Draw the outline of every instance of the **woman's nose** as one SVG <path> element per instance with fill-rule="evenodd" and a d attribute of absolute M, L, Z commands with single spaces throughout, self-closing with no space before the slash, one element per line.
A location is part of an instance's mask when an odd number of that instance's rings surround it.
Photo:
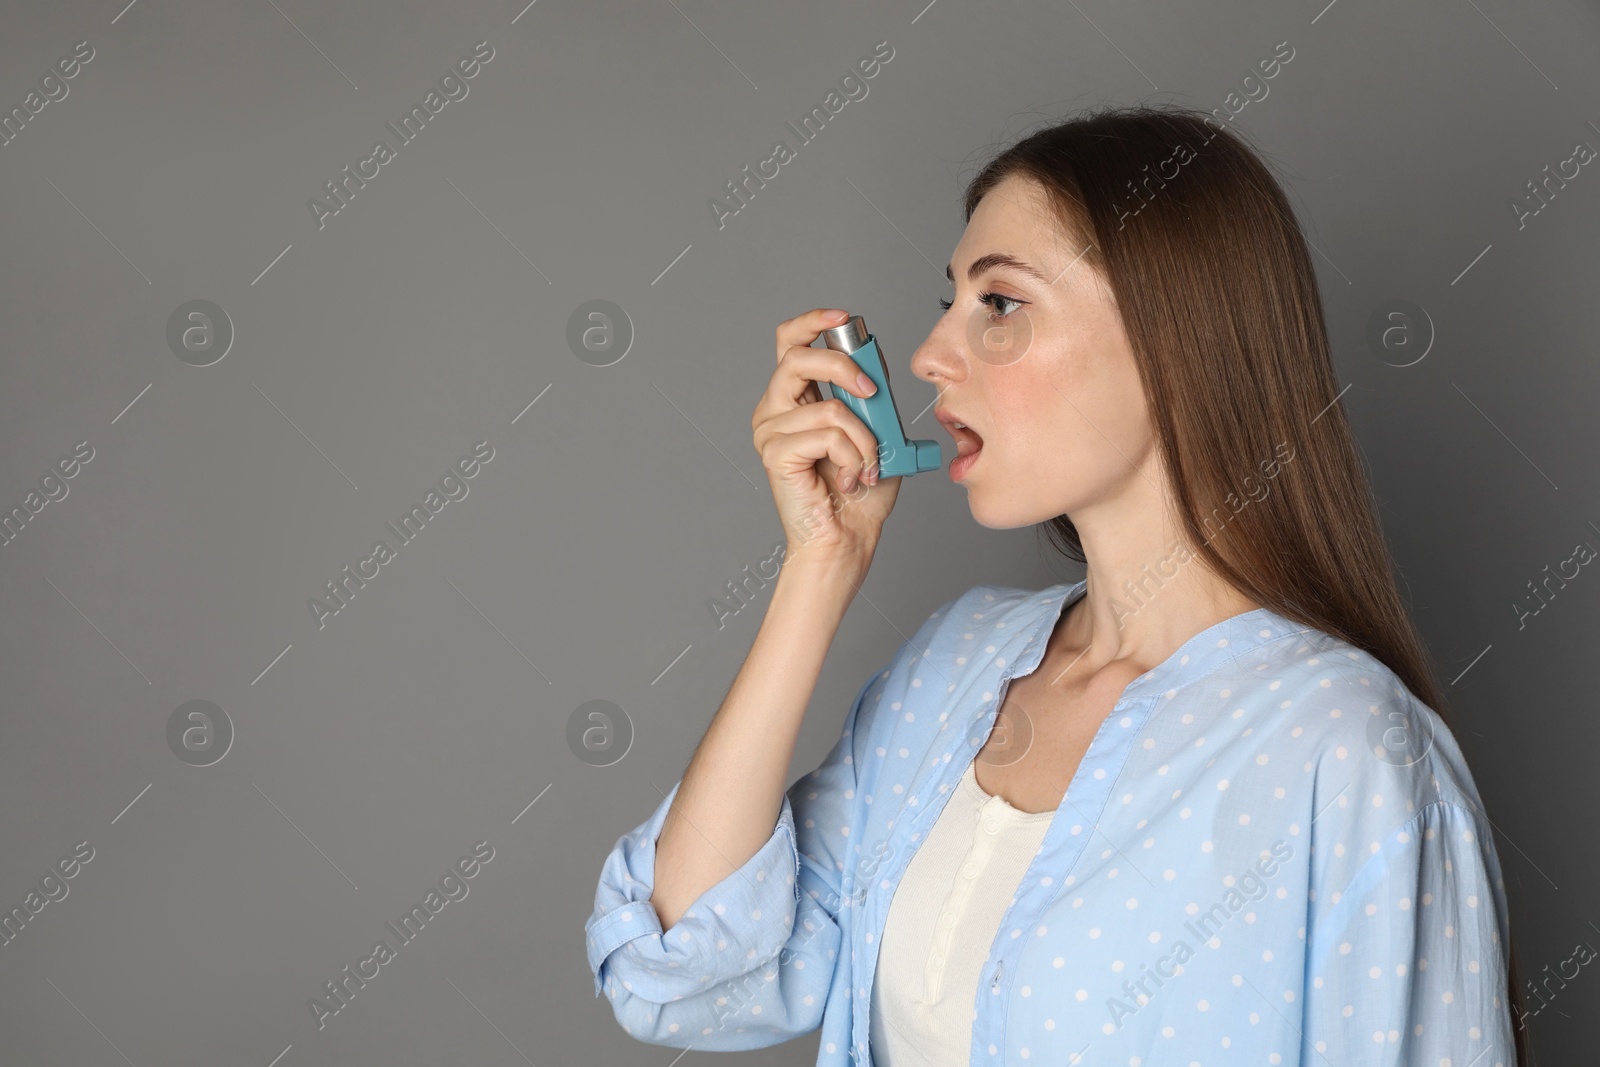
<path fill-rule="evenodd" d="M 953 349 L 944 331 L 937 327 L 918 348 L 913 355 L 910 365 L 913 374 L 923 380 L 942 388 L 962 379 L 966 373 L 964 361 L 959 353 Z"/>

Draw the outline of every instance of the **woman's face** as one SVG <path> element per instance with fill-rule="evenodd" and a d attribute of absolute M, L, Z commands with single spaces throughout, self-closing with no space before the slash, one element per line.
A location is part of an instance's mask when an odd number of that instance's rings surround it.
<path fill-rule="evenodd" d="M 951 258 L 954 292 L 952 303 L 911 359 L 912 372 L 941 390 L 934 412 L 958 442 L 950 476 L 968 489 L 969 506 L 978 522 L 990 528 L 1014 528 L 1074 514 L 1117 497 L 1141 472 L 1152 455 L 1153 434 L 1134 358 L 1109 291 L 1080 255 L 1085 248 L 1063 236 L 1049 214 L 1043 188 L 1030 179 L 1008 176 L 982 198 Z M 1025 266 L 985 261 L 996 255 L 1011 257 Z"/>

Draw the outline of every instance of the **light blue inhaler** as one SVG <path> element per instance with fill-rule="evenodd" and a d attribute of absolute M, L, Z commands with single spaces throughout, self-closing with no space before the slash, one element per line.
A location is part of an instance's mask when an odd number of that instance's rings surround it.
<path fill-rule="evenodd" d="M 934 440 L 906 440 L 888 383 L 885 367 L 876 338 L 868 332 L 861 316 L 852 316 L 843 325 L 822 331 L 820 336 L 826 348 L 846 353 L 877 386 L 877 391 L 867 398 L 858 397 L 828 382 L 824 382 L 831 396 L 844 402 L 869 429 L 877 440 L 880 477 L 904 476 L 939 469 L 942 464 L 940 444 Z"/>

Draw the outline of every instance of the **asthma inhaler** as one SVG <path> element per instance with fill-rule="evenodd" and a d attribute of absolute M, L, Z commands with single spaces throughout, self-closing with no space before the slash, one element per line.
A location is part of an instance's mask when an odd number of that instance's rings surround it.
<path fill-rule="evenodd" d="M 858 397 L 828 382 L 819 384 L 826 385 L 831 396 L 844 402 L 869 429 L 877 440 L 880 477 L 904 476 L 939 469 L 942 462 L 939 442 L 932 440 L 908 440 L 904 437 L 898 414 L 889 387 L 882 357 L 876 338 L 867 331 L 862 316 L 851 316 L 843 325 L 822 331 L 821 338 L 825 347 L 846 353 L 877 386 L 877 391 L 867 398 Z"/>

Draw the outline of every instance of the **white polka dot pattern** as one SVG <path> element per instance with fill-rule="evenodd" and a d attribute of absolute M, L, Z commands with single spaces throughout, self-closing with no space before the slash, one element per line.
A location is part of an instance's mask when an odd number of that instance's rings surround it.
<path fill-rule="evenodd" d="M 1503 881 L 1488 822 L 1462 754 L 1444 723 L 1368 653 L 1260 608 L 1210 626 L 1130 685 L 1091 743 L 995 934 L 971 1010 L 970 1064 L 1231 1064 L 1509 1067 L 1514 1062 L 1504 948 L 1508 930 Z M 985 738 L 1010 679 L 1034 671 L 1061 610 L 1085 592 L 1081 582 L 1034 591 L 979 585 L 934 613 L 859 692 L 825 761 L 788 789 L 772 837 L 746 863 L 697 899 L 671 931 L 663 931 L 650 903 L 655 841 L 677 788 L 606 856 L 586 930 L 590 966 L 620 1025 L 638 1041 L 706 1051 L 764 1048 L 821 1028 L 818 1064 L 867 1067 L 870 995 L 889 902 L 907 866 Z"/>

